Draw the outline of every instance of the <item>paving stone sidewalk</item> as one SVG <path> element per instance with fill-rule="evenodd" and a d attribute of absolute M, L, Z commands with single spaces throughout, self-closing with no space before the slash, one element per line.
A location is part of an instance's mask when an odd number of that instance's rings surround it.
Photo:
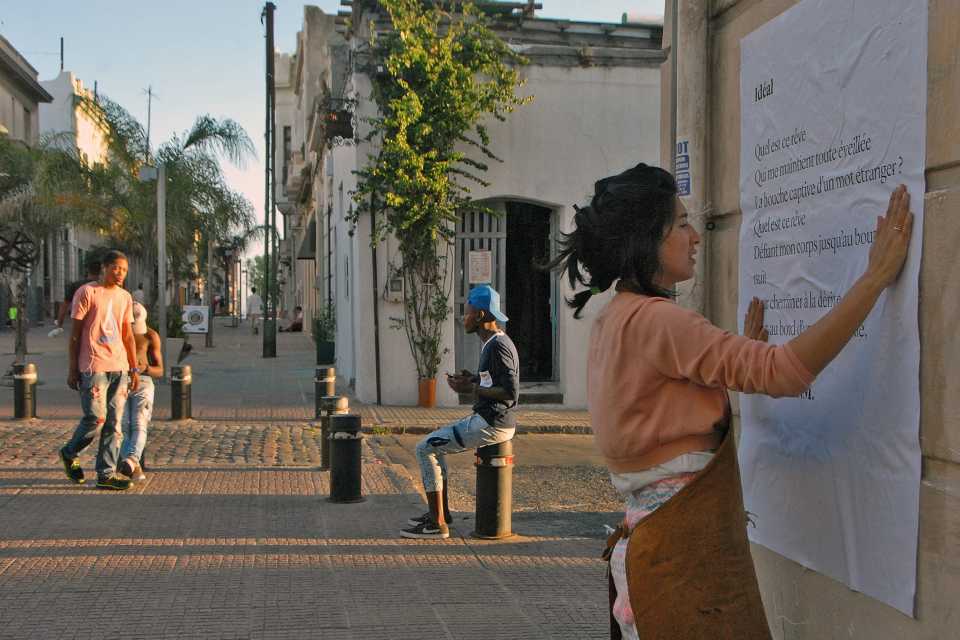
<path fill-rule="evenodd" d="M 278 333 L 278 358 L 263 359 L 261 337 L 250 335 L 248 326 L 230 327 L 228 318 L 217 318 L 213 348 L 204 348 L 204 336 L 192 336 L 193 354 L 184 362 L 193 368 L 193 418 L 206 421 L 237 422 L 307 421 L 314 419 L 314 350 L 310 335 L 302 333 Z M 65 336 L 47 337 L 48 328 L 33 328 L 29 333 L 30 361 L 38 365 L 41 383 L 37 388 L 39 416 L 45 420 L 79 419 L 80 415 L 78 394 L 67 388 L 65 382 L 67 357 Z M 352 399 L 352 410 L 360 414 L 367 429 L 377 428 L 397 433 L 424 433 L 461 417 L 470 411 L 468 406 L 430 409 L 415 407 L 363 405 Z M 589 433 L 589 415 L 584 411 L 521 405 L 517 415 L 520 432 Z M 170 385 L 157 384 L 154 418 L 163 421 L 170 418 Z M 12 359 L 13 336 L 8 330 L 0 335 L 0 375 Z M 0 419 L 13 417 L 13 388 L 0 386 Z M 168 347 L 168 368 L 175 361 L 180 342 L 172 341 Z"/>
<path fill-rule="evenodd" d="M 494 542 L 474 540 L 455 524 L 452 539 L 440 542 L 408 541 L 396 537 L 398 524 L 424 507 L 405 468 L 386 460 L 370 437 L 364 447 L 364 503 L 341 506 L 327 501 L 328 473 L 317 471 L 317 437 L 307 424 L 164 424 L 151 445 L 155 462 L 147 481 L 122 494 L 69 484 L 55 462 L 56 443 L 66 441 L 71 422 L 0 423 L 0 638 L 201 638 L 205 639 L 301 638 L 604 638 L 608 635 L 604 565 L 598 558 L 601 540 L 542 536 Z M 92 476 L 92 455 L 88 452 L 80 461 Z"/>

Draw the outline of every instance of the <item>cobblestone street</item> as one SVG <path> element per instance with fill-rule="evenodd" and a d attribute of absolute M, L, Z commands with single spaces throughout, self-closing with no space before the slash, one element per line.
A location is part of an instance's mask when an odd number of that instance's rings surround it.
<path fill-rule="evenodd" d="M 0 638 L 386 638 L 607 638 L 605 567 L 599 558 L 603 523 L 616 522 L 616 501 L 585 435 L 539 433 L 583 430 L 580 414 L 537 407 L 527 413 L 525 434 L 518 438 L 518 453 L 531 459 L 514 470 L 514 537 L 499 542 L 473 539 L 472 455 L 454 456 L 451 539 L 439 542 L 402 540 L 397 532 L 406 519 L 424 509 L 409 451 L 418 433 L 462 414 L 469 408 L 428 410 L 405 407 L 359 407 L 369 431 L 363 449 L 363 503 L 343 505 L 328 502 L 329 474 L 318 470 L 320 452 L 317 429 L 303 417 L 312 416 L 312 353 L 293 337 L 277 362 L 255 358 L 256 341 L 224 329 L 216 349 L 199 349 L 192 362 L 199 381 L 194 393 L 195 416 L 218 415 L 219 419 L 153 422 L 147 452 L 147 479 L 122 495 L 68 483 L 54 453 L 73 430 L 78 403 L 60 379 L 58 343 L 35 330 L 30 336 L 49 381 L 40 388 L 43 421 L 0 421 Z M 93 446 L 79 458 L 89 478 L 93 476 Z M 10 389 L 0 389 L 3 415 L 11 413 Z M 157 413 L 169 408 L 169 386 L 163 386 Z M 248 360 L 266 372 L 260 377 L 235 363 Z"/>
<path fill-rule="evenodd" d="M 598 539 L 521 535 L 498 543 L 471 539 L 469 522 L 454 523 L 451 540 L 439 542 L 406 541 L 396 537 L 400 523 L 423 510 L 422 502 L 404 467 L 384 461 L 369 444 L 364 448 L 364 491 L 367 502 L 342 506 L 328 502 L 328 473 L 297 465 L 317 460 L 316 438 L 302 427 L 289 426 L 251 427 L 218 427 L 205 432 L 203 447 L 194 447 L 186 426 L 159 433 L 147 481 L 120 495 L 70 484 L 52 461 L 55 444 L 66 438 L 71 425 L 5 423 L 0 425 L 0 584 L 0 638 L 419 638 L 606 638 L 604 572 Z M 90 476 L 93 457 L 88 453 L 80 458 Z"/>

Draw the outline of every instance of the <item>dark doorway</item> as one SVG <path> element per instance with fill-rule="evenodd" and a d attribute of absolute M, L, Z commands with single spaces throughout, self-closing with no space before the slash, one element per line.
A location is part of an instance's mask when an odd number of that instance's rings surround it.
<path fill-rule="evenodd" d="M 547 261 L 550 254 L 551 210 L 540 206 L 519 202 L 506 202 L 505 311 L 509 319 L 505 330 L 516 345 L 520 360 L 520 381 L 554 381 L 553 350 L 554 343 L 551 294 L 551 274 L 534 269 L 534 264 Z"/>

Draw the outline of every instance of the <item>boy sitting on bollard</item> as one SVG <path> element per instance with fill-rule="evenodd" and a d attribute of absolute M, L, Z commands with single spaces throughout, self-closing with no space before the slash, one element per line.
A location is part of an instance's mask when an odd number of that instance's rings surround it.
<path fill-rule="evenodd" d="M 159 334 L 146 325 L 147 310 L 140 302 L 134 302 L 132 329 L 136 346 L 137 364 L 141 374 L 139 387 L 128 395 L 121 423 L 123 438 L 120 454 L 121 460 L 118 469 L 121 473 L 137 481 L 147 480 L 140 461 L 146 444 L 148 428 L 151 420 L 154 401 L 154 387 L 153 378 L 163 376 L 163 365 L 160 338 Z"/>
<path fill-rule="evenodd" d="M 470 290 L 463 319 L 465 334 L 476 333 L 482 341 L 478 375 L 465 371 L 447 377 L 448 384 L 457 393 L 474 393 L 473 414 L 427 435 L 415 448 L 430 511 L 408 521 L 410 528 L 401 530 L 401 536 L 408 538 L 449 538 L 449 514 L 447 470 L 443 456 L 510 440 L 515 432 L 516 418 L 513 412 L 519 398 L 519 358 L 514 344 L 498 325 L 509 319 L 501 312 L 499 294 L 489 285 L 480 285 Z"/>

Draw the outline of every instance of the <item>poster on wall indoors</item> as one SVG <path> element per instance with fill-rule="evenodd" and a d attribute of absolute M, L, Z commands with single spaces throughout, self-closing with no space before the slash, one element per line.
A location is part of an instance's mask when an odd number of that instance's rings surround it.
<path fill-rule="evenodd" d="M 740 452 L 745 504 L 756 526 L 748 529 L 753 541 L 910 615 L 914 613 L 920 485 L 918 283 L 922 246 L 927 77 L 927 0 L 804 0 L 741 40 L 741 147 L 740 322 L 753 296 L 765 302 L 765 326 L 773 343 L 786 343 L 831 310 L 866 268 L 878 215 L 884 214 L 892 189 L 906 183 L 916 217 L 909 258 L 897 283 L 884 294 L 851 341 L 802 397 L 775 399 L 759 395 L 741 395 L 742 431 Z"/>

